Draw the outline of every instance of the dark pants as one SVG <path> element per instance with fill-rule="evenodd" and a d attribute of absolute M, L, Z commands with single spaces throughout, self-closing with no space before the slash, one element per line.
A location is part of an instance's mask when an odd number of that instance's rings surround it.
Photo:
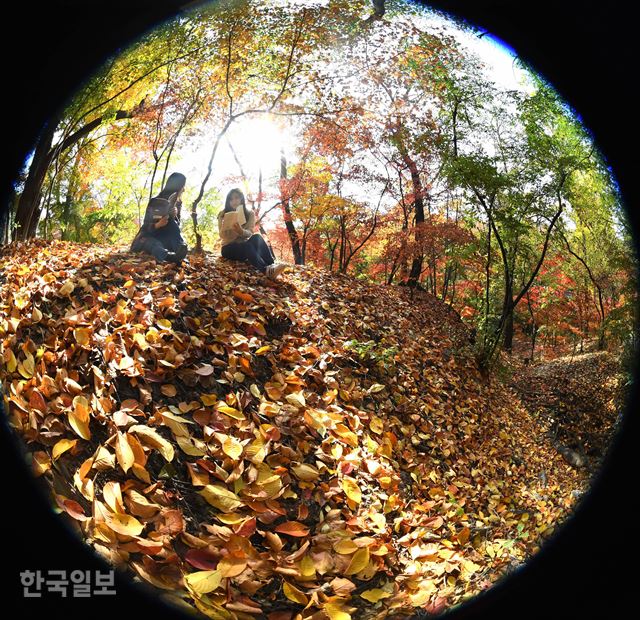
<path fill-rule="evenodd" d="M 264 273 L 267 266 L 273 264 L 275 259 L 261 234 L 255 233 L 247 241 L 237 241 L 224 245 L 221 250 L 222 257 L 230 260 L 247 261 L 252 265 Z"/>
<path fill-rule="evenodd" d="M 152 255 L 158 261 L 166 261 L 169 252 L 175 252 L 180 261 L 187 255 L 187 247 L 181 236 L 179 227 L 175 221 L 170 219 L 169 223 L 161 230 L 160 234 L 153 236 L 144 236 L 137 239 L 132 247 L 132 251 L 141 251 Z"/>

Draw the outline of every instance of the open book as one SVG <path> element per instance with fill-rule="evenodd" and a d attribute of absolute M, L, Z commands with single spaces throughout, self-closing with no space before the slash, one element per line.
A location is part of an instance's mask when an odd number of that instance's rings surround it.
<path fill-rule="evenodd" d="M 223 218 L 222 225 L 222 230 L 226 230 L 233 229 L 236 222 L 241 226 L 247 221 L 244 214 L 244 210 L 241 205 L 237 210 L 225 213 Z"/>

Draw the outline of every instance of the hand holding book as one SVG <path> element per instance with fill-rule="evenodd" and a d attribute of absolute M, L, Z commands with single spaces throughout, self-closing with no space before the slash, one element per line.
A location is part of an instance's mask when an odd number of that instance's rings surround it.
<path fill-rule="evenodd" d="M 242 226 L 246 221 L 244 214 L 244 210 L 241 206 L 238 210 L 225 213 L 222 224 L 222 229 L 226 231 L 227 230 L 235 230 L 238 234 L 242 234 Z"/>

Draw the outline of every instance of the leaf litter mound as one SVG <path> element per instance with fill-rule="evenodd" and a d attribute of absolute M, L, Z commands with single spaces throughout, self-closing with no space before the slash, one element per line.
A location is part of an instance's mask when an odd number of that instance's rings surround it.
<path fill-rule="evenodd" d="M 436 613 L 478 593 L 526 560 L 572 509 L 582 474 L 568 466 L 542 435 L 513 392 L 494 377 L 483 377 L 474 359 L 467 329 L 453 311 L 434 297 L 402 287 L 375 285 L 310 267 L 291 269 L 279 282 L 267 281 L 249 266 L 209 255 L 188 258 L 180 269 L 116 247 L 36 240 L 7 245 L 0 255 L 0 371 L 10 423 L 31 451 L 34 472 L 49 481 L 55 506 L 91 547 L 117 566 L 159 589 L 165 598 L 215 619 L 389 618 Z"/>

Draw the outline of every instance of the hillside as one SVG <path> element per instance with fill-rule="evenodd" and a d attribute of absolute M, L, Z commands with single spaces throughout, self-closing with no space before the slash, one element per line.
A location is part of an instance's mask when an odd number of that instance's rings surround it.
<path fill-rule="evenodd" d="M 86 541 L 109 560 L 211 618 L 322 618 L 337 620 L 410 616 L 422 607 L 431 612 L 444 609 L 485 588 L 531 555 L 573 507 L 575 491 L 584 489 L 586 474 L 570 467 L 550 444 L 514 393 L 494 377 L 482 378 L 472 354 L 468 331 L 455 314 L 435 298 L 400 287 L 379 286 L 305 266 L 286 273 L 281 282 L 268 282 L 248 266 L 210 256 L 191 257 L 180 270 L 111 246 L 35 241 L 5 247 L 0 255 L 0 371 L 12 425 L 34 453 L 34 470 L 51 482 L 56 504 Z"/>

